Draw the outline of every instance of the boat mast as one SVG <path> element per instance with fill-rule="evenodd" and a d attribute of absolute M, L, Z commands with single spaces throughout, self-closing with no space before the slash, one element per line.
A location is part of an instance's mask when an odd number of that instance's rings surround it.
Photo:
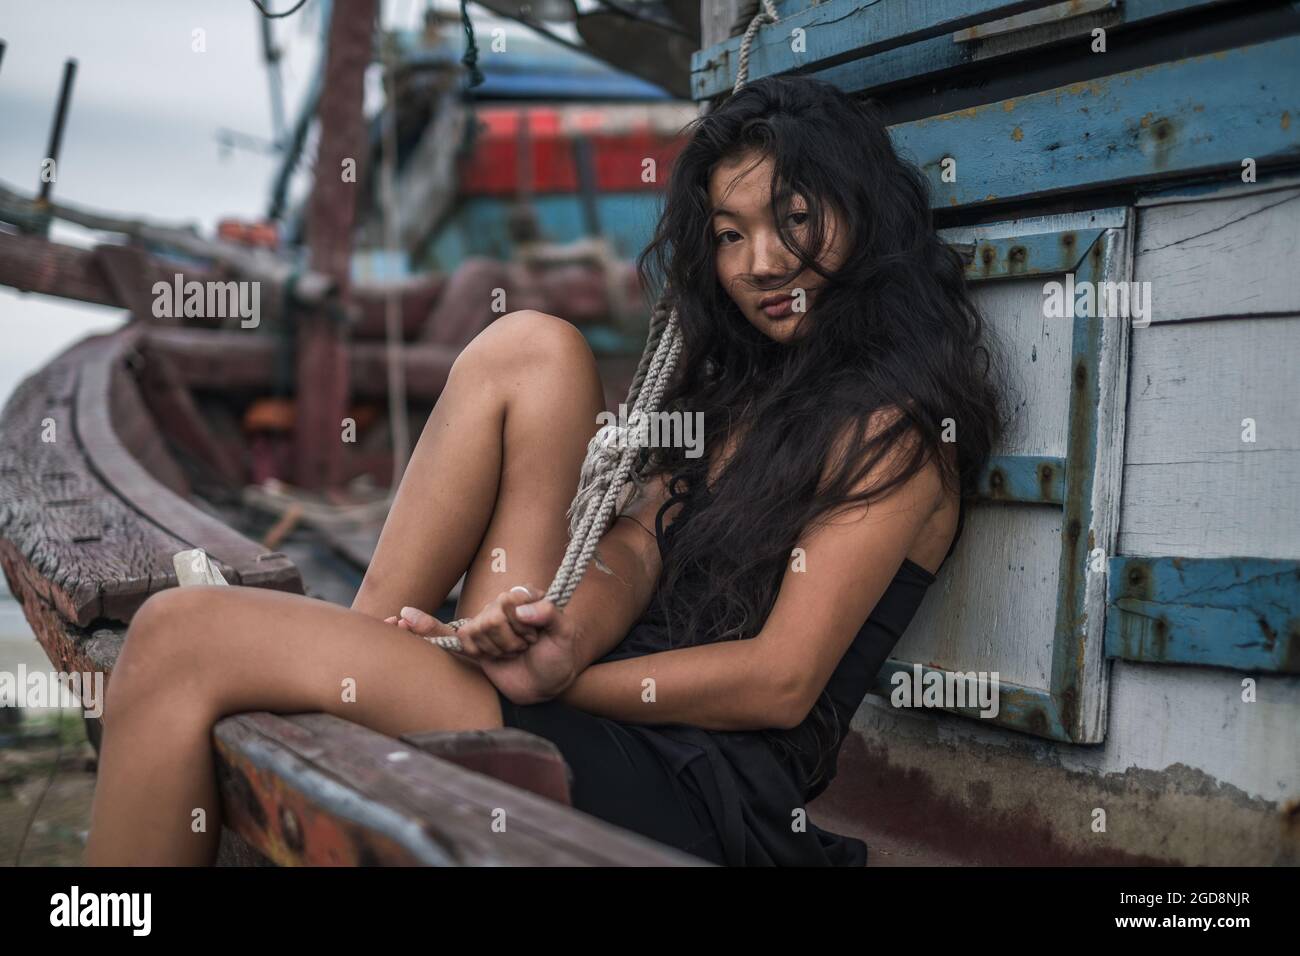
<path fill-rule="evenodd" d="M 305 231 L 311 269 L 335 279 L 340 294 L 337 306 L 302 313 L 297 330 L 298 342 L 295 429 L 295 483 L 301 487 L 318 489 L 338 484 L 341 475 L 342 449 L 340 434 L 347 409 L 349 389 L 344 317 L 347 303 L 359 175 L 343 176 L 348 161 L 354 172 L 364 157 L 366 142 L 363 111 L 363 77 L 372 55 L 378 0 L 352 0 L 347 4 L 333 4 L 324 81 L 318 111 L 320 138 Z"/>

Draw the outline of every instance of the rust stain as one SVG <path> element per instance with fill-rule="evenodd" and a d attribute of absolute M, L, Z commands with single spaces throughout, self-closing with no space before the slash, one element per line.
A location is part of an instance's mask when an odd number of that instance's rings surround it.
<path fill-rule="evenodd" d="M 1019 126 L 1015 126 L 1010 137 L 1015 141 L 1019 142 L 1023 140 L 1023 129 Z"/>
<path fill-rule="evenodd" d="M 1289 129 L 1291 120 L 1289 111 L 1284 111 L 1281 116 L 1281 128 L 1285 130 Z"/>
<path fill-rule="evenodd" d="M 1019 245 L 1015 245 L 1008 252 L 1008 272 L 1013 274 L 1017 273 L 1021 273 L 1026 270 L 1028 262 L 1028 251 L 1026 247 Z"/>
<path fill-rule="evenodd" d="M 1054 470 L 1052 465 L 1046 463 L 1039 466 L 1039 492 L 1040 496 L 1044 501 L 1051 500 L 1053 491 L 1053 486 Z"/>

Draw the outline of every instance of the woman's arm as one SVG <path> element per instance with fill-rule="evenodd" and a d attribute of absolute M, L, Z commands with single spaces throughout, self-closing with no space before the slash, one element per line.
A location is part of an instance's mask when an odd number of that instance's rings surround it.
<path fill-rule="evenodd" d="M 630 504 L 600 539 L 597 551 L 612 573 L 605 573 L 592 561 L 562 614 L 571 619 L 576 632 L 576 671 L 580 673 L 619 643 L 646 610 L 662 568 L 657 541 L 653 534 L 655 514 L 669 496 L 667 476 L 659 476 L 646 482 L 639 497 Z M 664 528 L 671 524 L 675 508 L 664 514 Z"/>
<path fill-rule="evenodd" d="M 926 522 L 943 502 L 944 489 L 937 464 L 932 461 L 909 481 L 875 503 L 846 510 L 798 543 L 804 554 L 799 568 L 787 567 L 775 605 L 759 634 L 751 639 L 693 646 L 587 667 L 560 696 L 565 703 L 601 716 L 647 724 L 680 723 L 720 730 L 796 727 L 808 714 L 845 652 L 891 581 Z M 901 446 L 864 479 L 859 489 L 870 487 L 896 465 Z"/>
<path fill-rule="evenodd" d="M 612 719 L 645 724 L 684 723 L 709 729 L 740 730 L 796 726 L 801 719 L 800 682 L 791 679 L 793 675 L 775 666 L 776 660 L 760 642 L 761 636 L 750 639 L 693 646 L 590 666 L 580 673 L 558 699 L 579 709 Z"/>

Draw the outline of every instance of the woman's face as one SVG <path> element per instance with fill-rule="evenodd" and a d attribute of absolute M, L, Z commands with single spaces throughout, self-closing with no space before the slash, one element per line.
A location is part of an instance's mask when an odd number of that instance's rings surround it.
<path fill-rule="evenodd" d="M 733 160 L 719 162 L 710 175 L 709 188 L 716 271 L 719 282 L 751 324 L 776 342 L 787 342 L 801 334 L 824 280 L 810 268 L 805 268 L 787 285 L 763 288 L 796 267 L 798 259 L 783 243 L 769 203 L 773 165 L 769 156 L 754 166 L 757 154 L 748 152 Z M 831 273 L 844 261 L 846 233 L 833 211 L 826 210 L 826 242 L 816 260 L 823 270 Z M 794 193 L 787 216 L 793 239 L 806 246 L 808 241 L 809 215 L 806 198 Z"/>

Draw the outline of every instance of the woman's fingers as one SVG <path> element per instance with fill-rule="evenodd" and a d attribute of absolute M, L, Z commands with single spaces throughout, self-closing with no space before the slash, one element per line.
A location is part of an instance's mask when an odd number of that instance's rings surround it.
<path fill-rule="evenodd" d="M 542 600 L 526 602 L 515 608 L 514 613 L 524 622 L 532 627 L 545 630 L 555 625 L 560 612 L 553 602 L 544 599 Z"/>
<path fill-rule="evenodd" d="M 516 632 L 507 612 L 511 597 L 519 597 L 507 591 L 481 612 L 473 621 L 479 627 L 475 633 L 480 647 L 489 652 L 495 651 L 499 655 L 511 655 L 523 652 L 531 645 Z"/>
<path fill-rule="evenodd" d="M 540 592 L 527 585 L 519 585 L 512 588 L 508 594 L 511 598 L 504 603 L 504 609 L 515 633 L 521 637 L 530 645 L 535 644 L 541 636 L 536 627 L 521 618 L 517 612 L 518 607 L 533 601 L 540 596 Z"/>
<path fill-rule="evenodd" d="M 422 635 L 438 634 L 442 632 L 440 628 L 441 623 L 436 618 L 417 608 L 411 607 L 402 607 L 399 617 L 416 633 Z"/>

